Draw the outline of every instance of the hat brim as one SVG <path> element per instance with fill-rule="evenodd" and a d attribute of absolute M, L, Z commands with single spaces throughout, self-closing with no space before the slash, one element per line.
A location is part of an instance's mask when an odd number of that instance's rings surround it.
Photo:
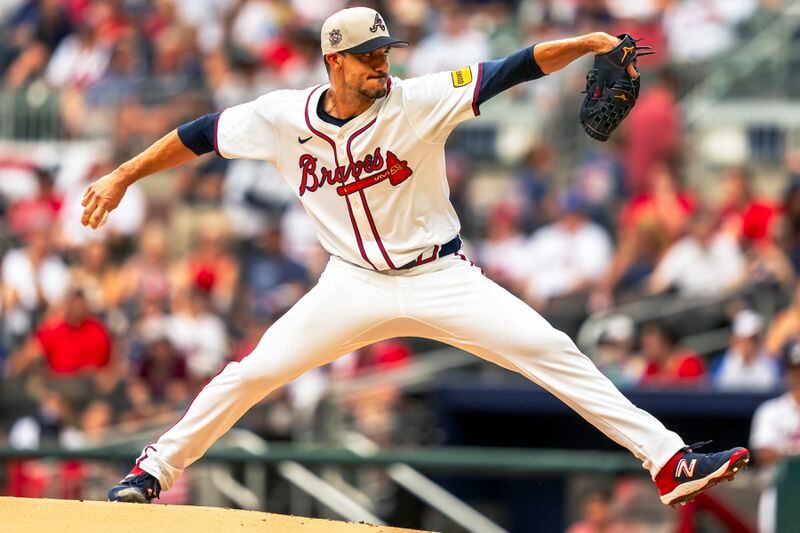
<path fill-rule="evenodd" d="M 399 47 L 405 47 L 410 46 L 408 42 L 394 38 L 390 36 L 379 36 L 364 42 L 356 46 L 342 51 L 354 54 L 358 54 L 367 53 L 386 46 Z"/>

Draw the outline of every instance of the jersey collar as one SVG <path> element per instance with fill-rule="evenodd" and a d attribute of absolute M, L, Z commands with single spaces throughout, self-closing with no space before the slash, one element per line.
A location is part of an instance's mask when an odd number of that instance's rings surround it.
<path fill-rule="evenodd" d="M 311 126 L 315 129 L 328 135 L 335 141 L 345 140 L 353 132 L 365 125 L 375 117 L 386 97 L 376 99 L 368 109 L 350 120 L 345 124 L 341 126 L 337 126 L 329 123 L 321 119 L 317 113 L 317 108 L 320 98 L 329 87 L 330 89 L 330 83 L 326 83 L 311 89 L 311 93 L 307 101 L 305 112 Z M 387 97 L 390 90 L 391 82 L 387 80 Z"/>

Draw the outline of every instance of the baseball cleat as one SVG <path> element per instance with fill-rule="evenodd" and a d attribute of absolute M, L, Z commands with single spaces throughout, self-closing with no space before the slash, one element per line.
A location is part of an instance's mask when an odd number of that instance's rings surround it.
<path fill-rule="evenodd" d="M 155 498 L 159 498 L 161 490 L 159 481 L 153 476 L 137 467 L 133 467 L 135 468 L 116 485 L 109 490 L 108 495 L 108 501 L 113 502 L 138 503 L 149 503 Z"/>
<path fill-rule="evenodd" d="M 712 441 L 708 441 L 691 445 L 681 449 L 664 465 L 656 476 L 655 481 L 659 491 L 661 502 L 674 507 L 678 504 L 684 505 L 692 500 L 701 492 L 725 480 L 731 481 L 736 474 L 747 466 L 750 459 L 750 453 L 746 448 L 740 447 L 717 453 L 695 453 L 695 449 L 702 447 Z"/>

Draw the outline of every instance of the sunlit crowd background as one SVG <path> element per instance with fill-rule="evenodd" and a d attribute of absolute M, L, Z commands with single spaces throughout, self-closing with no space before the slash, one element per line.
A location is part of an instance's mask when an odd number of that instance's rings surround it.
<path fill-rule="evenodd" d="M 168 424 L 223 363 L 246 356 L 266 329 L 313 285 L 328 260 L 293 192 L 267 163 L 206 156 L 133 186 L 106 226 L 95 233 L 80 226 L 80 198 L 86 186 L 178 125 L 280 88 L 302 88 L 326 81 L 319 50 L 319 28 L 325 17 L 349 3 L 333 0 L 1 0 L 0 13 L 0 448 L 85 447 L 159 420 Z M 800 349 L 800 151 L 791 141 L 762 131 L 748 137 L 751 155 L 708 161 L 688 132 L 688 111 L 682 102 L 713 73 L 714 65 L 760 36 L 791 2 L 779 0 L 496 0 L 456 1 L 389 0 L 365 3 L 383 12 L 393 34 L 413 42 L 411 48 L 392 50 L 392 76 L 410 77 L 501 57 L 532 43 L 600 30 L 644 37 L 659 53 L 640 62 L 644 83 L 640 100 L 621 130 L 605 145 L 584 139 L 576 120 L 588 61 L 514 89 L 486 104 L 481 117 L 459 129 L 450 141 L 447 168 L 452 200 L 461 220 L 467 255 L 494 281 L 505 286 L 578 341 L 608 377 L 624 390 L 665 389 L 782 393 L 792 372 L 791 353 Z M 396 339 L 370 347 L 304 377 L 269 398 L 241 424 L 270 440 L 297 440 L 296 421 L 311 414 L 333 383 L 412 364 L 440 346 L 412 339 Z M 435 422 L 394 408 L 402 402 L 402 391 L 387 390 L 348 405 L 350 423 L 381 445 L 436 444 Z M 2 494 L 45 496 L 53 466 L 28 462 L 0 474 Z M 611 496 L 596 492 L 587 499 L 583 527 L 605 513 Z M 79 495 L 88 472 L 75 464 L 61 464 L 59 474 L 76 480 L 62 496 Z M 800 450 L 797 443 L 776 447 L 789 454 Z M 511 109 L 525 114 L 505 124 Z"/>

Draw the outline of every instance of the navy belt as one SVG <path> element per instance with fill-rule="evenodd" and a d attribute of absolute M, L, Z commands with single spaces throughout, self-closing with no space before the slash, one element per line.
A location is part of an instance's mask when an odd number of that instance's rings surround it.
<path fill-rule="evenodd" d="M 432 261 L 440 257 L 452 254 L 461 249 L 462 241 L 458 235 L 443 245 L 438 245 L 434 246 L 434 251 L 429 258 L 423 259 L 421 254 L 414 260 L 396 269 L 409 269 Z"/>

